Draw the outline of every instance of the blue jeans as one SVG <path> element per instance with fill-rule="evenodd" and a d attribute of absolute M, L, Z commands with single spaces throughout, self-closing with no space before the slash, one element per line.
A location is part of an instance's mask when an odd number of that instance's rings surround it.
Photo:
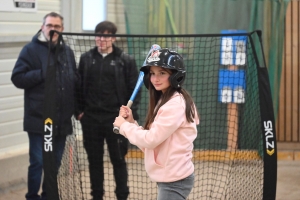
<path fill-rule="evenodd" d="M 25 196 L 27 200 L 45 200 L 47 199 L 46 194 L 45 185 L 43 181 L 41 196 L 38 193 L 41 186 L 43 169 L 43 147 L 44 135 L 40 133 L 36 133 L 28 132 L 29 142 L 29 160 L 30 164 L 28 168 L 28 181 L 27 179 L 28 190 L 27 194 Z M 55 165 L 60 166 L 60 162 L 63 154 L 66 138 L 66 136 L 55 136 L 54 139 L 55 144 L 56 148 L 54 151 L 56 159 L 57 164 Z"/>
<path fill-rule="evenodd" d="M 158 187 L 158 193 L 157 200 L 184 200 L 187 198 L 191 191 L 193 187 L 194 183 L 194 173 L 189 176 L 183 179 L 173 182 L 159 182 L 157 183 Z"/>

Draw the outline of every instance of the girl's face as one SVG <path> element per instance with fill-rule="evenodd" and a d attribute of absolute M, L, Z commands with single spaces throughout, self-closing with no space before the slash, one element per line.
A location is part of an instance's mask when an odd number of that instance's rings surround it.
<path fill-rule="evenodd" d="M 151 66 L 150 69 L 150 81 L 156 90 L 161 91 L 162 91 L 163 94 L 170 86 L 169 78 L 172 72 L 171 71 L 158 66 Z"/>

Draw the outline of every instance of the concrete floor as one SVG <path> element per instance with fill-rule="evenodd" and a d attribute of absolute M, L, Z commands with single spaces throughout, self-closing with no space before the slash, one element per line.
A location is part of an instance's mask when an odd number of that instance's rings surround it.
<path fill-rule="evenodd" d="M 300 200 L 300 161 L 283 161 L 279 160 L 278 164 L 277 189 L 276 200 Z M 5 194 L 0 195 L 0 200 L 21 200 L 25 199 L 26 188 L 21 188 L 23 189 L 16 189 L 12 191 Z"/>
<path fill-rule="evenodd" d="M 278 161 L 277 184 L 277 188 L 276 199 L 279 200 L 300 200 L 300 161 Z"/>

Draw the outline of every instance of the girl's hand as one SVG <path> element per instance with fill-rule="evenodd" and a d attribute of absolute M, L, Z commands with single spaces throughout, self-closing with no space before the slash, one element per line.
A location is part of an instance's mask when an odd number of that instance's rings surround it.
<path fill-rule="evenodd" d="M 116 127 L 120 128 L 121 125 L 125 122 L 127 121 L 121 116 L 117 116 L 119 117 L 116 117 L 114 123 L 113 122 L 114 127 Z"/>
<path fill-rule="evenodd" d="M 135 120 L 134 119 L 132 114 L 132 110 L 127 106 L 121 106 L 120 109 L 119 116 L 121 116 L 127 120 L 125 121 L 131 122 L 129 123 L 134 123 Z"/>
<path fill-rule="evenodd" d="M 128 117 L 128 113 L 127 109 L 123 108 L 126 106 L 123 107 L 123 106 L 120 107 L 119 116 L 121 116 L 126 119 Z"/>

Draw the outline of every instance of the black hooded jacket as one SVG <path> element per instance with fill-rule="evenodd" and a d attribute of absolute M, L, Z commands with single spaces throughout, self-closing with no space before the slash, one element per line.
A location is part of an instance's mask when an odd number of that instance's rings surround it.
<path fill-rule="evenodd" d="M 101 122 L 109 122 L 118 116 L 120 105 L 126 105 L 135 87 L 138 77 L 138 70 L 134 59 L 117 47 L 113 45 L 113 51 L 105 57 L 99 54 L 96 47 L 81 55 L 78 71 L 81 77 L 81 85 L 77 91 L 77 106 L 76 113 L 77 117 L 80 113 L 84 112 L 84 116 L 89 116 Z M 137 106 L 140 100 L 140 91 L 137 95 L 131 108 L 135 119 L 139 119 L 137 112 Z"/>
<path fill-rule="evenodd" d="M 49 66 L 56 66 L 56 88 L 57 93 L 55 94 L 58 101 L 56 103 L 56 110 L 57 128 L 56 133 L 63 135 L 68 135 L 72 133 L 72 125 L 71 118 L 74 113 L 75 88 L 75 84 L 79 77 L 76 74 L 76 64 L 73 51 L 67 46 L 61 43 L 59 51 L 57 63 L 54 64 L 54 60 L 56 48 L 52 46 L 49 54 L 49 42 L 44 42 L 39 40 L 38 37 L 41 32 L 40 30 L 33 38 L 31 42 L 24 46 L 20 53 L 13 70 L 11 78 L 12 82 L 17 88 L 24 89 L 24 131 L 44 134 L 44 126 L 43 117 L 45 94 L 45 79 L 48 62 L 48 53 L 49 57 Z"/>

